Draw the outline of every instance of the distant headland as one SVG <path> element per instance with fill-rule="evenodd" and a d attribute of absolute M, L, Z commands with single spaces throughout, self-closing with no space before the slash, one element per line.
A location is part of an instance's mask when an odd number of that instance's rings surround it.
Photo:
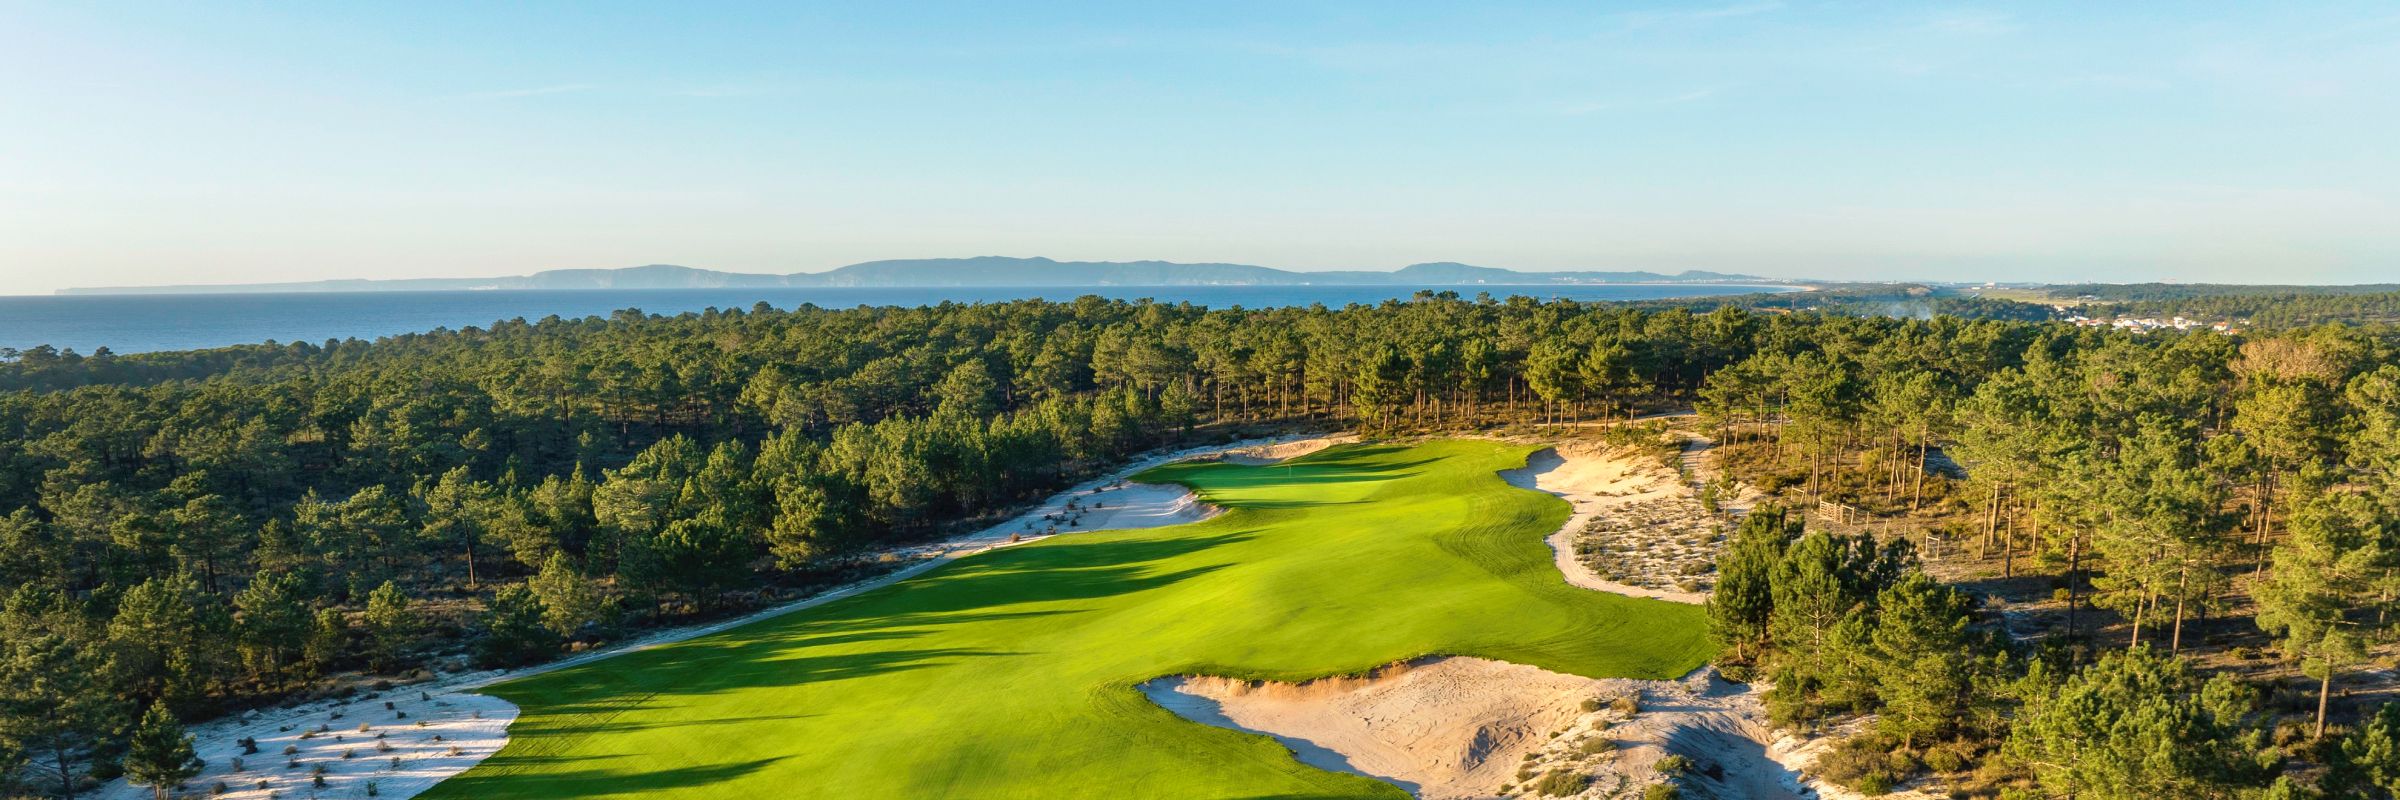
<path fill-rule="evenodd" d="M 304 282 L 67 288 L 56 292 L 63 295 L 358 292 L 413 291 L 732 288 L 769 287 L 1014 287 L 1399 285 L 1433 286 L 1682 283 L 1781 283 L 1756 276 L 1689 270 L 1671 274 L 1643 271 L 1520 271 L 1447 262 L 1421 263 L 1394 270 L 1295 271 L 1246 264 L 1149 261 L 1111 262 L 1056 261 L 1049 258 L 986 257 L 870 261 L 814 273 L 770 274 L 730 272 L 664 264 L 608 269 L 559 269 L 506 277 L 397 279 L 340 279 Z"/>

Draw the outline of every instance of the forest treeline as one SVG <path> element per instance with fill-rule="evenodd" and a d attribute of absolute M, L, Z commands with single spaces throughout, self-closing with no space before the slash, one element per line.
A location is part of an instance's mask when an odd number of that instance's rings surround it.
<path fill-rule="evenodd" d="M 2016 357 L 1986 364 L 1910 357 L 1907 336 L 1796 351 L 1765 349 L 1710 374 L 1695 403 L 1738 473 L 1764 488 L 1861 509 L 1878 518 L 1944 520 L 1927 540 L 1996 561 L 2001 580 L 2035 570 L 2051 576 L 2064 609 L 2063 629 L 2000 624 L 1976 597 L 1926 578 L 1907 539 L 1805 527 L 1773 508 L 1748 516 L 1723 555 L 1712 610 L 1730 672 L 1771 678 L 1768 709 L 1780 725 L 1815 726 L 1866 713 L 1877 721 L 1818 764 L 1834 780 L 1876 793 L 1923 771 L 1946 773 L 1949 783 L 2045 797 L 2389 797 L 2400 788 L 2400 710 L 2368 716 L 2346 733 L 2328 726 L 2331 700 L 2400 637 L 2400 368 L 2390 330 L 2325 326 L 2265 336 L 2095 333 L 2045 325 Z M 2185 633 L 2191 619 L 2239 608 L 2275 645 L 2253 672 L 2293 666 L 2310 680 L 2305 695 L 2274 682 L 2203 674 L 2182 657 L 2207 646 Z M 1928 480 L 1936 452 L 1964 467 L 1963 477 Z M 2266 700 L 2288 693 L 2308 698 L 2293 715 Z"/>
<path fill-rule="evenodd" d="M 1771 448 L 1824 492 L 1857 492 L 1868 474 L 1886 502 L 1924 502 L 1925 488 L 1900 469 L 1948 442 L 1974 474 L 1957 498 L 1990 498 L 1985 543 L 2038 558 L 2063 549 L 2080 575 L 2098 563 L 2155 565 L 2071 587 L 2157 622 L 2218 596 L 2241 559 L 2340 561 L 2323 587 L 2294 578 L 2293 649 L 2340 669 L 2381 627 L 2395 572 L 2354 552 L 2390 530 L 2400 376 L 2391 328 L 2323 327 L 2263 338 L 2110 332 L 2031 322 L 1501 301 L 1430 294 L 1374 306 L 1248 310 L 1100 300 L 846 309 L 753 309 L 530 322 L 357 341 L 122 356 L 26 351 L 1 367 L 0 532 L 0 772 L 33 792 L 62 793 L 83 769 L 114 775 L 152 706 L 186 720 L 275 700 L 338 671 L 410 672 L 467 647 L 486 665 L 531 662 L 637 623 L 742 604 L 762 588 L 821 580 L 859 554 L 1028 502 L 1148 448 L 1246 426 L 1434 430 L 1622 416 L 1639 407 L 1698 404 L 1729 440 Z M 2070 490 L 2114 491 L 2103 506 Z"/>
<path fill-rule="evenodd" d="M 2190 297 L 2135 300 L 2086 306 L 2083 310 L 2091 315 L 2160 318 L 2178 316 L 2209 321 L 2243 321 L 2252 328 L 2283 329 L 2333 322 L 2388 324 L 2400 323 L 2400 291 L 2372 293 L 2338 293 L 2211 294 Z"/>
<path fill-rule="evenodd" d="M 2172 283 L 2087 284 L 2056 284 L 2042 288 L 2051 296 L 2063 299 L 2087 298 L 2103 302 L 2129 302 L 2163 300 L 2181 300 L 2212 297 L 2252 297 L 2329 296 L 2400 293 L 2400 284 L 2309 285 Z"/>
<path fill-rule="evenodd" d="M 2281 330 L 2335 322 L 2351 324 L 2400 324 L 2400 284 L 2319 285 L 2147 284 L 2066 284 L 2043 287 L 2044 293 L 2063 302 L 2082 301 L 2079 311 L 2094 318 L 2121 317 L 2166 319 L 2176 315 L 2207 322 L 2237 322 L 2253 329 Z"/>

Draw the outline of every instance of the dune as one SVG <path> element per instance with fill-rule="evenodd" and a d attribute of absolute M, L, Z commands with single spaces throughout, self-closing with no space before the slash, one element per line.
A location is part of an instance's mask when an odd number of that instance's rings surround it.
<path fill-rule="evenodd" d="M 1664 505 L 1669 515 L 1705 521 L 1705 514 L 1676 474 L 1660 465 L 1643 463 L 1633 457 L 1590 445 L 1569 445 L 1541 450 L 1529 456 L 1526 467 L 1501 473 L 1511 485 L 1556 495 L 1570 503 L 1574 513 L 1548 540 L 1563 578 L 1572 585 L 1599 591 L 1692 604 L 1706 603 L 1707 593 L 1633 584 L 1601 575 L 1577 555 L 1576 537 L 1599 522 L 1621 527 L 1639 526 L 1637 521 L 1617 518 L 1632 509 Z M 1667 532 L 1657 530 L 1644 545 L 1658 545 Z M 1665 571 L 1664 563 L 1650 559 L 1643 565 L 1654 571 Z M 1649 579 L 1663 583 L 1669 576 L 1654 573 Z"/>

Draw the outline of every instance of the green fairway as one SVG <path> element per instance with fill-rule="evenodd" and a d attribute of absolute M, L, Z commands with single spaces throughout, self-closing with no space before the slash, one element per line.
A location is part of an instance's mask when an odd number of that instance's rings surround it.
<path fill-rule="evenodd" d="M 423 795 L 436 798 L 697 797 L 722 798 L 1405 797 L 1389 784 L 1302 766 L 1270 739 L 1189 722 L 1151 704 L 1134 686 L 1156 676 L 1193 673 L 1292 680 L 1354 672 L 1428 654 L 1478 655 L 1593 677 L 1678 678 L 1710 654 L 1701 608 L 1579 590 L 1562 582 L 1543 538 L 1569 516 L 1563 500 L 1506 485 L 1494 472 L 1520 466 L 1531 448 L 1484 441 L 1446 441 L 1410 447 L 1351 445 L 1267 468 L 1195 463 L 1164 466 L 1140 477 L 1187 484 L 1228 512 L 1207 522 L 1160 529 L 1075 534 L 979 554 L 876 591 L 702 638 L 499 685 L 491 691 L 523 708 L 504 751 Z"/>

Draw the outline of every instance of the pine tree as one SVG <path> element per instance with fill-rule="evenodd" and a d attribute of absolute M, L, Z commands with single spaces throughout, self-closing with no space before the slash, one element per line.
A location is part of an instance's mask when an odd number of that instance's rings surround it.
<path fill-rule="evenodd" d="M 2253 591 L 2259 604 L 2258 626 L 2281 637 L 2283 649 L 2301 659 L 2303 673 L 2320 681 L 2313 738 L 2323 738 L 2333 680 L 2342 670 L 2365 659 L 2369 641 L 2377 632 L 2367 621 L 2375 618 L 2360 614 L 2372 600 L 2372 579 L 2389 570 L 2394 553 L 2387 545 L 2373 505 L 2358 495 L 2330 491 L 2299 502 L 2288 523 L 2289 535 L 2275 550 L 2267 576 Z"/>
<path fill-rule="evenodd" d="M 1752 511 L 1741 522 L 1718 560 L 1718 580 L 1708 603 L 1711 631 L 1718 641 L 1731 650 L 1730 662 L 1746 665 L 1757 659 L 1765 640 L 1773 607 L 1772 576 L 1787 547 L 1800 531 L 1800 520 L 1786 520 L 1786 512 L 1778 506 L 1764 505 Z"/>
<path fill-rule="evenodd" d="M 307 642 L 310 626 L 309 614 L 299 595 L 298 582 L 290 576 L 276 573 L 261 573 L 253 578 L 250 585 L 234 597 L 236 634 L 244 663 L 254 680 L 263 685 L 279 684 L 299 657 Z"/>
<path fill-rule="evenodd" d="M 2025 690 L 2029 700 L 2017 717 L 2004 753 L 2031 770 L 2047 796 L 2095 800 L 2146 800 L 2165 797 L 2233 797 L 2243 788 L 2265 786 L 2269 781 L 2272 754 L 2265 751 L 2256 693 L 2231 676 L 2219 675 L 2203 682 L 2183 659 L 2158 654 L 2147 648 L 2109 653 L 2055 687 L 2033 686 Z M 2028 681 L 2043 682 L 2038 673 Z"/>
<path fill-rule="evenodd" d="M 2400 703 L 2386 703 L 2351 732 L 2331 754 L 2323 787 L 2334 796 L 2389 799 L 2400 795 Z"/>
<path fill-rule="evenodd" d="M 73 768 L 78 752 L 121 721 L 118 697 L 100 683 L 102 662 L 96 655 L 53 632 L 27 630 L 0 630 L 0 738 L 16 743 L 30 757 L 38 759 L 62 795 L 70 800 L 75 796 Z"/>
<path fill-rule="evenodd" d="M 130 783 L 152 787 L 158 800 L 166 800 L 173 789 L 200 773 L 204 763 L 195 753 L 193 736 L 189 735 L 162 702 L 153 704 L 132 732 L 123 760 L 123 766 Z"/>
<path fill-rule="evenodd" d="M 478 547 L 488 535 L 488 507 L 495 493 L 488 484 L 471 481 L 468 468 L 461 466 L 447 471 L 432 485 L 420 484 L 415 492 L 423 521 L 421 531 L 425 540 L 430 543 L 457 547 L 463 556 L 468 589 L 475 590 L 479 584 Z"/>
<path fill-rule="evenodd" d="M 2143 415 L 2133 436 L 2124 440 L 2115 457 L 2104 462 L 2081 460 L 2101 518 L 2095 530 L 2094 548 L 2107 562 L 2107 576 L 2094 580 L 2099 591 L 2094 604 L 2119 611 L 2134 623 L 2130 647 L 2142 645 L 2145 629 L 2166 618 L 2171 649 L 2180 649 L 2180 631 L 2187 603 L 2216 585 L 2215 568 L 2223 495 L 2201 465 L 2200 443 L 2188 424 L 2155 415 Z"/>
<path fill-rule="evenodd" d="M 557 651 L 559 636 L 544 624 L 545 608 L 533 592 L 522 585 L 501 589 L 490 602 L 483 617 L 485 634 L 477 644 L 477 658 L 486 667 L 512 667 L 544 660 Z"/>
<path fill-rule="evenodd" d="M 998 388 L 988 364 L 980 358 L 971 358 L 962 361 L 945 376 L 934 392 L 939 401 L 938 410 L 976 419 L 988 418 L 998 409 L 996 395 Z"/>
<path fill-rule="evenodd" d="M 387 581 L 371 593 L 363 617 L 370 645 L 369 659 L 375 669 L 388 671 L 399 667 L 406 652 L 416 642 L 418 621 L 407 596 L 396 584 Z"/>
<path fill-rule="evenodd" d="M 1974 601 L 1963 592 L 1914 571 L 1878 595 L 1868 640 L 1875 695 L 1881 705 L 1879 724 L 1911 746 L 1951 731 L 1964 722 L 1975 687 L 1975 652 L 1968 629 L 1973 617 Z"/>
<path fill-rule="evenodd" d="M 341 660 L 348 651 L 350 642 L 350 626 L 344 613 L 338 608 L 319 609 L 311 625 L 303 650 L 302 659 L 312 678 L 325 672 Z"/>
<path fill-rule="evenodd" d="M 23 779 L 23 773 L 29 763 L 29 758 L 19 745 L 0 734 L 0 797 L 14 797 L 31 791 Z"/>
<path fill-rule="evenodd" d="M 563 552 L 554 552 L 536 575 L 528 579 L 527 585 L 543 608 L 542 621 L 552 632 L 562 637 L 575 635 L 586 625 L 601 621 L 607 601 L 593 581 L 583 575 Z"/>

